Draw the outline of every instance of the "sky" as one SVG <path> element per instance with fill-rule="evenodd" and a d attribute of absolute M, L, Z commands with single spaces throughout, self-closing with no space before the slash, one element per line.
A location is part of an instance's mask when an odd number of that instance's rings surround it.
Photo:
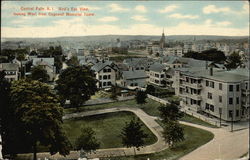
<path fill-rule="evenodd" d="M 164 29 L 165 35 L 212 35 L 235 36 L 249 36 L 249 2 L 245 1 L 158 1 L 1 1 L 1 38 L 22 37 L 29 37 L 33 38 L 40 37 L 80 36 L 93 35 L 161 35 Z M 69 16 L 65 13 L 72 13 L 76 16 Z M 28 11 L 37 15 L 28 15 Z M 63 7 L 65 11 L 58 10 Z M 77 10 L 70 10 L 75 7 Z M 39 13 L 44 14 L 39 16 Z M 92 16 L 85 16 L 87 14 Z"/>

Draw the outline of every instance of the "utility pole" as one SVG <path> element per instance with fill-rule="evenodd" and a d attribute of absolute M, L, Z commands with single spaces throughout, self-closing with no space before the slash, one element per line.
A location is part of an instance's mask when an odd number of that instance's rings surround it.
<path fill-rule="evenodd" d="M 231 132 L 233 132 L 233 117 L 234 113 L 233 115 L 234 112 L 232 110 L 231 114 L 232 112 L 231 117 Z"/>

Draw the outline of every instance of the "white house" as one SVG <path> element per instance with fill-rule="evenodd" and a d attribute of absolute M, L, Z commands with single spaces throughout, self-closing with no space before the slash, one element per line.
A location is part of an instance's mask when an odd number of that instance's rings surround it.
<path fill-rule="evenodd" d="M 15 63 L 0 63 L 0 71 L 5 71 L 5 78 L 10 82 L 14 80 L 18 80 L 19 76 L 20 78 L 19 65 Z"/>
<path fill-rule="evenodd" d="M 97 84 L 97 88 L 108 88 L 112 86 L 113 85 L 115 85 L 117 77 L 118 77 L 118 67 L 111 61 L 107 61 L 101 60 L 103 61 L 100 61 L 91 67 L 91 71 L 92 69 L 95 73 L 95 76 L 98 81 Z"/>
<path fill-rule="evenodd" d="M 144 87 L 146 85 L 146 81 L 148 77 L 148 76 L 145 71 L 141 70 L 131 70 L 127 71 L 123 71 L 122 74 L 121 85 L 124 87 L 132 89 L 139 87 Z"/>
<path fill-rule="evenodd" d="M 56 75 L 56 68 L 54 64 L 54 58 L 33 58 L 33 66 L 40 66 L 47 71 L 47 75 L 48 74 L 50 78 L 48 79 L 51 81 L 53 81 Z"/>

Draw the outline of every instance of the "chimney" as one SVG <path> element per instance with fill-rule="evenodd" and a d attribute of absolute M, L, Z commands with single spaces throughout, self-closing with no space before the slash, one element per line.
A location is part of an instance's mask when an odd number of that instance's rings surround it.
<path fill-rule="evenodd" d="M 210 67 L 210 76 L 213 76 L 213 69 L 214 68 Z"/>

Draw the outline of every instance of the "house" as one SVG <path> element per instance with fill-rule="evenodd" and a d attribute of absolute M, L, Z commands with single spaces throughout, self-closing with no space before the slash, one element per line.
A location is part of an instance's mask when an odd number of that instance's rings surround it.
<path fill-rule="evenodd" d="M 166 76 L 166 74 L 165 73 L 168 68 L 166 65 L 158 63 L 154 63 L 154 64 L 150 66 L 149 71 L 149 83 L 151 83 L 158 86 L 163 87 L 167 86 L 166 85 L 166 80 L 165 82 Z"/>
<path fill-rule="evenodd" d="M 220 117 L 226 121 L 238 121 L 248 117 L 249 113 L 249 69 L 240 69 L 229 71 L 221 69 L 216 68 L 196 67 L 191 68 L 184 68 L 176 69 L 174 78 L 175 88 L 175 95 L 182 97 L 181 105 L 182 109 L 191 110 L 195 112 L 203 112 L 218 118 Z"/>
<path fill-rule="evenodd" d="M 18 80 L 20 76 L 19 68 L 18 64 L 12 63 L 0 63 L 0 71 L 5 71 L 5 75 L 6 73 L 5 78 L 10 82 L 16 80 Z"/>
<path fill-rule="evenodd" d="M 149 58 L 143 57 L 145 58 L 128 58 L 123 61 L 123 63 L 127 65 L 130 70 L 144 70 L 144 71 L 149 69 L 150 65 L 152 65 L 154 62 L 154 60 Z"/>
<path fill-rule="evenodd" d="M 48 74 L 50 78 L 49 77 L 49 81 L 53 81 L 56 75 L 56 68 L 54 62 L 54 58 L 33 58 L 33 60 L 32 65 L 35 66 L 40 66 L 47 71 L 47 75 Z"/>
<path fill-rule="evenodd" d="M 98 62 L 91 67 L 91 70 L 93 70 L 95 74 L 96 79 L 98 80 L 97 84 L 97 88 L 107 88 L 111 87 L 111 86 L 116 84 L 116 80 L 119 74 L 118 73 L 118 67 L 111 61 L 105 61 L 103 60 Z"/>
<path fill-rule="evenodd" d="M 128 71 L 123 71 L 122 74 L 121 84 L 122 86 L 130 89 L 134 89 L 138 87 L 144 87 L 146 85 L 146 81 L 148 77 L 148 76 L 145 71 L 141 70 L 130 70 Z"/>

